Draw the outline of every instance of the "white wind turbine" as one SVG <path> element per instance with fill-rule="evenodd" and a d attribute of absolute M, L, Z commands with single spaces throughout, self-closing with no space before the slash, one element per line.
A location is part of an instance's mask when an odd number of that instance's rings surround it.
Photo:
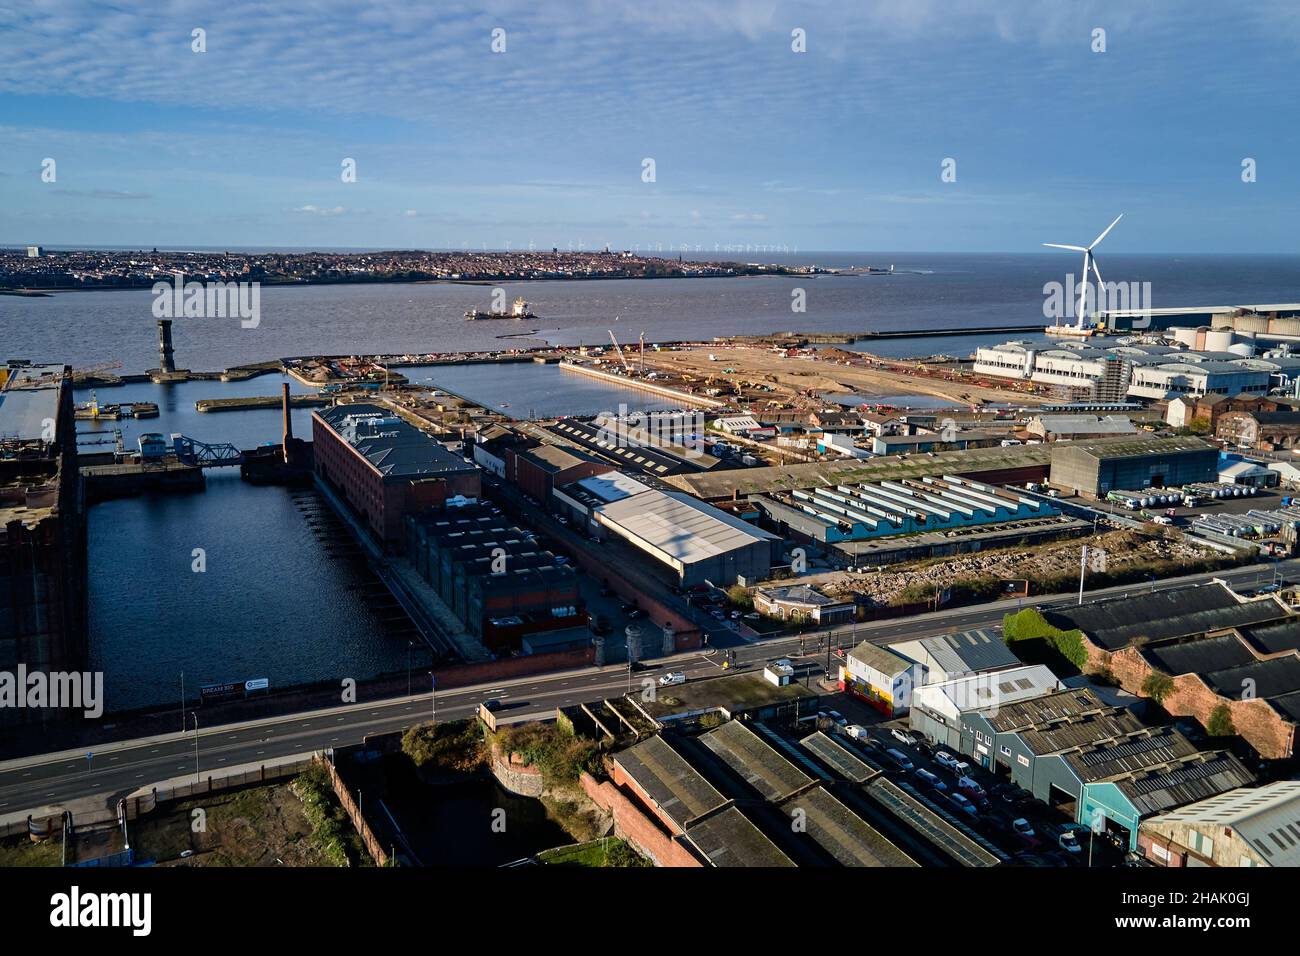
<path fill-rule="evenodd" d="M 1085 317 L 1084 312 L 1085 298 L 1090 272 L 1095 276 L 1097 287 L 1097 295 L 1094 303 L 1100 303 L 1103 288 L 1100 272 L 1092 251 L 1106 236 L 1123 217 L 1121 213 L 1093 242 L 1086 247 L 1065 244 L 1043 243 L 1044 246 L 1083 253 L 1083 266 L 1079 284 L 1079 304 L 1076 314 L 1076 327 L 1084 328 Z"/>

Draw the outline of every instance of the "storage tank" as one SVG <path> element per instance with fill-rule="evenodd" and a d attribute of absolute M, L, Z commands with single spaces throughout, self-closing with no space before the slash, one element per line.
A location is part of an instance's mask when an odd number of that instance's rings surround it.
<path fill-rule="evenodd" d="M 1228 351 L 1235 339 L 1235 332 L 1231 329 L 1212 329 L 1206 333 L 1204 350 L 1214 352 Z"/>
<path fill-rule="evenodd" d="M 1254 357 L 1256 349 L 1253 344 L 1246 342 L 1238 342 L 1229 346 L 1227 350 L 1228 351 L 1243 358 L 1250 358 Z"/>
<path fill-rule="evenodd" d="M 1168 330 L 1175 342 L 1185 346 L 1190 349 L 1195 349 L 1197 344 L 1197 329 L 1190 327 L 1175 327 Z"/>

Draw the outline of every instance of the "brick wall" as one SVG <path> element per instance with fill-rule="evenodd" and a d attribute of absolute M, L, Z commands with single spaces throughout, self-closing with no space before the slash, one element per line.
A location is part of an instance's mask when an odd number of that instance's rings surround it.
<path fill-rule="evenodd" d="M 459 665 L 437 669 L 435 673 L 439 690 L 460 687 L 497 680 L 594 665 L 595 647 L 587 647 L 565 651 L 561 651 Z"/>
<path fill-rule="evenodd" d="M 702 865 L 685 847 L 662 832 L 654 822 L 610 782 L 598 782 L 589 774 L 583 773 L 581 779 L 582 788 L 598 807 L 612 815 L 615 833 L 659 866 L 670 867 L 701 867 Z"/>
<path fill-rule="evenodd" d="M 1228 704 L 1237 733 L 1267 759 L 1283 759 L 1293 755 L 1295 740 L 1295 725 L 1283 719 L 1264 699 L 1241 700 L 1217 695 L 1197 674 L 1184 674 L 1172 678 L 1174 689 L 1161 704 L 1170 715 L 1194 717 L 1204 726 L 1213 710 L 1221 704 Z M 1140 696 L 1142 685 L 1153 669 L 1136 648 L 1130 647 L 1109 654 L 1085 638 L 1089 668 L 1107 668 L 1125 690 Z"/>

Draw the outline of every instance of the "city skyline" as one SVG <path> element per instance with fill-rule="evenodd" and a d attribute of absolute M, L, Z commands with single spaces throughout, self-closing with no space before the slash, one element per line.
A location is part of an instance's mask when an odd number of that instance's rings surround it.
<path fill-rule="evenodd" d="M 632 3 L 593 5 L 585 18 L 506 2 L 487 12 L 417 12 L 399 7 L 264 13 L 239 5 L 172 4 L 166 17 L 148 18 L 85 2 L 6 13 L 0 64 L 1 243 L 77 247 L 482 248 L 654 248 L 762 246 L 824 251 L 1030 252 L 1046 242 L 1093 235 L 1121 211 L 1127 219 L 1108 241 L 1109 252 L 1291 252 L 1298 191 L 1284 158 L 1295 147 L 1296 131 L 1271 123 L 1273 106 L 1291 91 L 1286 67 L 1300 41 L 1300 18 L 1280 3 L 1221 14 L 1188 3 L 1134 8 L 1085 3 L 1062 12 L 1014 2 L 992 15 L 975 4 L 862 5 L 849 10 L 740 2 L 709 12 L 672 2 L 649 12 Z M 42 181 L 45 159 L 56 160 L 56 181 Z M 341 165 L 355 160 L 355 182 L 343 182 Z M 654 182 L 642 181 L 645 159 L 654 159 Z M 1255 182 L 1242 181 L 1247 159 L 1255 161 Z"/>

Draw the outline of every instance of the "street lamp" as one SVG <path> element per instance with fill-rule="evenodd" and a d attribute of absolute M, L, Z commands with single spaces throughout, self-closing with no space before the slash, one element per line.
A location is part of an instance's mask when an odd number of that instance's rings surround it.
<path fill-rule="evenodd" d="M 191 715 L 194 719 L 195 733 L 195 761 L 196 783 L 200 778 L 199 753 L 199 721 L 197 715 L 191 711 Z"/>

